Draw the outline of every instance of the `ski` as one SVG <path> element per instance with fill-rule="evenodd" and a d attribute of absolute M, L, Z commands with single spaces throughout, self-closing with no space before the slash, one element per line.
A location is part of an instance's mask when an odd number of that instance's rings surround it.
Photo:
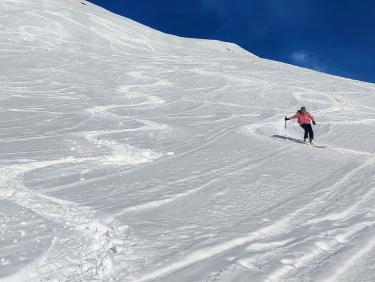
<path fill-rule="evenodd" d="M 315 145 L 311 144 L 311 146 L 318 148 L 327 148 L 327 146 L 325 145 Z"/>
<path fill-rule="evenodd" d="M 327 148 L 327 146 L 325 145 L 320 145 L 308 143 L 304 143 L 303 141 L 303 144 L 313 146 L 311 147 L 320 148 Z"/>

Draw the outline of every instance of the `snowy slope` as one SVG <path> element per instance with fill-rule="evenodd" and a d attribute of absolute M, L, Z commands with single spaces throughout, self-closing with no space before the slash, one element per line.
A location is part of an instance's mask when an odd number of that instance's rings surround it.
<path fill-rule="evenodd" d="M 0 281 L 356 281 L 375 281 L 375 247 L 375 161 L 373 135 L 375 127 L 375 86 L 319 73 L 259 58 L 230 43 L 180 38 L 164 34 L 108 12 L 87 2 L 72 0 L 2 0 L 0 7 Z M 289 123 L 285 133 L 282 117 L 293 114 L 303 104 L 317 117 L 317 142 L 329 146 L 325 150 L 299 144 L 302 132 L 295 123 Z"/>

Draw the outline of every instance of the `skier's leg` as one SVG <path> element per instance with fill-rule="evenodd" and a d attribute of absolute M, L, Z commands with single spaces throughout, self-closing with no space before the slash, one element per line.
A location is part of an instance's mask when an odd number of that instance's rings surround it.
<path fill-rule="evenodd" d="M 311 124 L 308 125 L 309 136 L 309 140 L 312 141 L 314 138 L 314 134 Z"/>
<path fill-rule="evenodd" d="M 308 132 L 309 132 L 307 127 L 306 126 L 308 125 L 304 124 L 299 125 L 304 129 L 304 140 L 305 142 L 308 137 Z"/>

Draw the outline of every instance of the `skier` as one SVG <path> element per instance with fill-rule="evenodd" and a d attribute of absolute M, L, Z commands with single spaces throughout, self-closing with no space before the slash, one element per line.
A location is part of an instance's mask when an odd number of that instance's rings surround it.
<path fill-rule="evenodd" d="M 294 115 L 290 117 L 285 117 L 285 121 L 298 118 L 298 122 L 305 132 L 304 133 L 304 143 L 307 144 L 307 140 L 309 137 L 309 141 L 313 146 L 314 142 L 314 133 L 311 125 L 311 121 L 315 126 L 317 124 L 316 123 L 313 116 L 308 112 L 307 112 L 305 107 L 301 107 L 301 109 L 297 111 L 298 112 Z"/>

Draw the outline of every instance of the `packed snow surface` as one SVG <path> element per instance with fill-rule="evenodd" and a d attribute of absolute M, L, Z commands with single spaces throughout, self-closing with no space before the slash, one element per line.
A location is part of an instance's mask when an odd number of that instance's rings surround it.
<path fill-rule="evenodd" d="M 335 77 L 259 58 L 230 43 L 179 38 L 161 33 L 88 3 L 74 0 L 1 0 L 0 8 L 0 281 L 339 281 L 375 281 L 375 142 L 375 85 Z M 289 122 L 285 131 L 283 116 L 294 114 L 299 106 L 305 106 L 316 118 L 316 143 L 328 148 L 320 148 L 301 144 L 302 131 L 295 122 Z"/>

